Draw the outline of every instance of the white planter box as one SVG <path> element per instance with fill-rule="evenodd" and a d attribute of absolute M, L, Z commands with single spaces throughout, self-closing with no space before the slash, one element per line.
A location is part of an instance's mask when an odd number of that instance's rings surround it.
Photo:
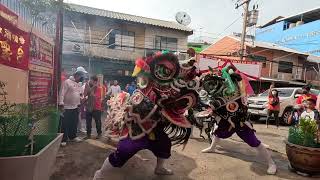
<path fill-rule="evenodd" d="M 58 150 L 59 149 L 63 134 L 58 134 L 56 138 L 52 141 L 39 152 L 37 154 L 28 156 L 1 157 L 0 158 L 0 180 L 49 180 L 52 172 Z"/>

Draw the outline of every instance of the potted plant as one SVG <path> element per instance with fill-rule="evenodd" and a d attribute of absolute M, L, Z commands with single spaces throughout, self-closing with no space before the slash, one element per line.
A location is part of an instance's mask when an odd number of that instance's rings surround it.
<path fill-rule="evenodd" d="M 319 132 L 319 128 L 317 122 L 309 118 L 301 118 L 297 126 L 290 127 L 289 132 L 288 139 L 289 140 L 285 141 L 286 145 L 286 152 L 291 166 L 293 170 L 311 175 L 320 174 L 320 153 Z"/>
<path fill-rule="evenodd" d="M 4 89 L 6 85 L 0 81 L 0 170 L 1 168 L 0 179 L 3 180 L 48 180 L 50 176 L 52 167 L 54 164 L 59 147 L 62 138 L 62 134 L 57 134 L 59 119 L 59 115 L 55 107 L 50 107 L 32 110 L 32 106 L 24 104 L 13 104 L 7 101 L 7 93 Z"/>

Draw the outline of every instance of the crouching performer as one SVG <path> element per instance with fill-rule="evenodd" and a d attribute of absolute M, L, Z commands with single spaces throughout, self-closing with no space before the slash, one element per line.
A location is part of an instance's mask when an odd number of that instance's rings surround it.
<path fill-rule="evenodd" d="M 171 154 L 171 146 L 177 144 L 186 144 L 190 136 L 191 130 L 191 123 L 183 116 L 184 112 L 196 104 L 197 96 L 196 90 L 199 86 L 200 82 L 196 78 L 195 68 L 192 63 L 188 63 L 181 65 L 175 55 L 167 52 L 163 52 L 137 60 L 133 75 L 137 77 L 137 84 L 139 88 L 135 91 L 131 97 L 126 93 L 121 93 L 109 100 L 109 110 L 105 128 L 106 132 L 106 136 L 120 139 L 116 151 L 111 154 L 104 162 L 101 168 L 95 173 L 94 180 L 103 179 L 115 179 L 112 174 L 113 169 L 122 167 L 125 163 L 139 151 L 145 149 L 151 150 L 157 158 L 157 162 L 154 173 L 158 175 L 172 175 L 172 171 L 164 167 L 165 160 L 169 158 Z"/>
<path fill-rule="evenodd" d="M 201 151 L 204 153 L 210 153 L 215 151 L 215 146 L 219 143 L 220 139 L 225 139 L 231 137 L 235 133 L 250 146 L 256 149 L 261 157 L 263 157 L 268 163 L 267 174 L 276 174 L 277 168 L 269 153 L 265 147 L 257 137 L 251 123 L 247 121 L 248 117 L 247 111 L 246 98 L 248 90 L 252 90 L 247 77 L 232 66 L 223 68 L 218 74 L 208 74 L 201 80 L 203 89 L 208 92 L 209 105 L 212 109 L 213 115 L 219 127 L 214 131 L 210 147 L 209 147 Z"/>

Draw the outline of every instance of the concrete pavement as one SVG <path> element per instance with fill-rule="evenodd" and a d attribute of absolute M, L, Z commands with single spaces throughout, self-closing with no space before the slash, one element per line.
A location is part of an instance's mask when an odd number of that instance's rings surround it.
<path fill-rule="evenodd" d="M 235 180 L 233 179 L 246 180 L 256 179 L 263 180 L 286 179 L 297 179 L 302 180 L 311 178 L 302 177 L 291 172 L 287 169 L 288 163 L 285 153 L 284 145 L 282 141 L 286 136 L 288 127 L 282 127 L 278 130 L 273 127 L 266 129 L 264 125 L 254 125 L 258 132 L 258 137 L 273 150 L 272 154 L 278 166 L 278 171 L 277 175 L 271 176 L 266 174 L 266 164 L 260 159 L 256 158 L 256 151 L 250 147 L 235 136 L 230 139 L 221 141 L 221 145 L 216 153 L 208 154 L 199 153 L 200 151 L 208 146 L 208 143 L 199 138 L 190 140 L 184 151 L 182 151 L 182 147 L 174 147 L 172 151 L 172 155 L 166 164 L 169 168 L 173 169 L 175 174 L 172 176 L 157 176 L 153 174 L 155 163 L 155 158 L 150 151 L 142 151 L 132 158 L 128 162 L 123 168 L 113 171 L 120 176 L 118 180 L 213 180 Z M 99 169 L 105 158 L 114 150 L 113 143 L 105 143 L 94 140 L 89 140 L 76 144 L 71 144 L 64 148 L 60 148 L 60 157 L 58 157 L 54 173 L 50 180 L 91 180 L 95 170 Z M 193 135 L 197 136 L 196 131 Z"/>

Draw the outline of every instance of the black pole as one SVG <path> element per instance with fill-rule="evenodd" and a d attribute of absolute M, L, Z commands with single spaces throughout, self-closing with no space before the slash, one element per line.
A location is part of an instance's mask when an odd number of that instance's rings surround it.
<path fill-rule="evenodd" d="M 62 54 L 63 36 L 63 0 L 59 0 L 59 7 L 57 16 L 56 29 L 55 48 L 55 84 L 54 82 L 55 90 L 55 97 L 56 101 L 58 101 L 58 97 L 61 86 L 61 74 L 62 58 Z"/>

